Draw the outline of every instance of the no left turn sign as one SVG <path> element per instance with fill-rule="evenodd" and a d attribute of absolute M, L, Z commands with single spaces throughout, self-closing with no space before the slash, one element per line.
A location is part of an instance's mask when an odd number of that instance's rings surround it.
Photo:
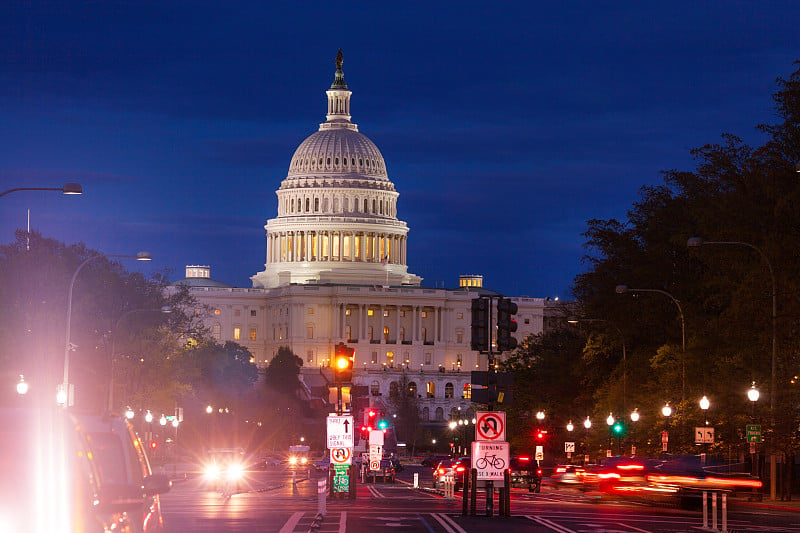
<path fill-rule="evenodd" d="M 506 413 L 501 411 L 496 412 L 476 412 L 476 435 L 475 440 L 480 441 L 500 442 L 505 441 L 505 432 Z"/>

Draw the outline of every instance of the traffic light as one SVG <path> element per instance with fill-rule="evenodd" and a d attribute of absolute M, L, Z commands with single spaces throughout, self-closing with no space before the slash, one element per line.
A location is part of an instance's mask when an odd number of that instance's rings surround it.
<path fill-rule="evenodd" d="M 471 306 L 471 349 L 476 351 L 483 352 L 488 350 L 489 334 L 489 300 L 485 298 L 472 299 Z"/>
<path fill-rule="evenodd" d="M 378 417 L 377 425 L 377 429 L 383 430 L 384 432 L 388 429 L 389 424 L 385 417 L 385 413 L 382 411 L 379 418 Z"/>
<path fill-rule="evenodd" d="M 151 450 L 155 450 L 156 449 L 158 445 L 156 441 L 154 440 L 153 439 L 150 443 L 150 446 Z"/>
<path fill-rule="evenodd" d="M 618 421 L 613 424 L 612 429 L 613 433 L 618 436 L 622 435 L 624 432 L 624 427 L 622 423 Z"/>
<path fill-rule="evenodd" d="M 335 348 L 334 365 L 334 371 L 338 382 L 349 382 L 352 380 L 352 376 L 354 363 L 354 349 L 349 347 L 343 343 L 338 343 Z"/>
<path fill-rule="evenodd" d="M 518 311 L 518 305 L 507 298 L 499 297 L 497 304 L 497 348 L 498 352 L 514 350 L 517 346 L 517 340 L 511 334 L 517 330 L 517 322 L 512 318 Z"/>
<path fill-rule="evenodd" d="M 541 443 L 542 442 L 546 439 L 547 435 L 547 430 L 538 430 L 536 435 L 537 441 Z"/>

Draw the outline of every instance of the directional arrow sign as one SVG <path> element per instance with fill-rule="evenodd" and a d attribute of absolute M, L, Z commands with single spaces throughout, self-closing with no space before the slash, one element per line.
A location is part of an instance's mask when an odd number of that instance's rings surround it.
<path fill-rule="evenodd" d="M 352 448 L 354 444 L 353 429 L 353 416 L 327 416 L 327 448 L 331 449 L 338 448 Z"/>

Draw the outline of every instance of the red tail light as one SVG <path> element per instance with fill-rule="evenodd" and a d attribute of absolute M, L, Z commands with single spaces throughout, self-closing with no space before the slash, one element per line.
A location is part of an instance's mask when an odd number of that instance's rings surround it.
<path fill-rule="evenodd" d="M 530 458 L 526 456 L 521 456 L 520 458 L 519 456 L 519 461 L 521 461 L 526 462 L 530 460 Z"/>
<path fill-rule="evenodd" d="M 538 469 L 537 472 L 538 475 L 541 475 L 542 474 L 542 470 L 540 469 Z"/>
<path fill-rule="evenodd" d="M 455 469 L 456 472 L 464 472 L 466 470 L 465 467 L 461 466 L 457 466 Z"/>
<path fill-rule="evenodd" d="M 438 468 L 437 470 L 437 474 L 442 475 L 446 474 L 444 468 Z"/>

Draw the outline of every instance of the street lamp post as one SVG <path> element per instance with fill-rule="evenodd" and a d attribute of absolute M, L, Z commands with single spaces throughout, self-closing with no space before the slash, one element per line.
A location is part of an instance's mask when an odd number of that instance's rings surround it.
<path fill-rule="evenodd" d="M 19 187 L 6 190 L 0 193 L 0 198 L 8 194 L 21 191 L 56 191 L 61 192 L 66 195 L 82 195 L 82 188 L 80 184 L 74 183 L 67 183 L 62 187 Z"/>
<path fill-rule="evenodd" d="M 748 399 L 751 403 L 751 424 L 755 424 L 755 411 L 756 403 L 760 397 L 760 393 L 753 382 L 750 388 L 747 392 Z M 752 465 L 752 474 L 757 477 L 759 472 L 757 456 L 755 453 L 756 449 L 756 443 L 752 442 L 750 445 L 750 450 Z"/>
<path fill-rule="evenodd" d="M 698 237 L 692 237 L 687 240 L 687 247 L 699 247 L 705 245 L 723 245 L 742 246 L 747 247 L 759 253 L 762 259 L 767 265 L 771 281 L 771 295 L 772 303 L 771 318 L 772 340 L 771 363 L 770 400 L 770 410 L 774 416 L 775 399 L 777 394 L 776 383 L 777 351 L 777 284 L 772 265 L 765 253 L 759 248 L 749 243 L 737 241 L 706 241 L 702 238 Z"/>
<path fill-rule="evenodd" d="M 672 413 L 672 409 L 668 401 L 663 408 L 662 406 L 661 412 L 664 417 L 664 430 L 662 436 L 662 451 L 666 453 L 668 450 L 668 432 L 669 418 Z"/>
<path fill-rule="evenodd" d="M 584 444 L 585 448 L 584 453 L 584 462 L 587 463 L 589 462 L 589 455 L 587 452 L 589 451 L 588 432 L 592 425 L 591 419 L 587 416 L 583 423 L 585 431 L 585 435 Z"/>
<path fill-rule="evenodd" d="M 69 285 L 67 304 L 64 367 L 64 376 L 61 390 L 59 396 L 59 400 L 63 400 L 64 408 L 69 407 L 73 401 L 72 394 L 70 393 L 69 374 L 69 368 L 70 354 L 72 347 L 70 340 L 71 332 L 71 322 L 72 304 L 74 284 L 77 277 L 80 272 L 89 262 L 103 257 L 110 258 L 133 258 L 140 261 L 148 261 L 153 258 L 149 252 L 142 251 L 134 255 L 110 254 L 100 254 L 88 257 L 82 262 L 79 265 L 74 272 Z"/>
<path fill-rule="evenodd" d="M 635 435 L 636 423 L 640 420 L 640 415 L 636 407 L 633 412 L 631 412 L 630 416 L 632 423 L 632 438 L 631 455 L 634 456 L 636 455 L 636 440 Z"/>
<path fill-rule="evenodd" d="M 681 322 L 682 336 L 681 378 L 682 382 L 682 400 L 685 400 L 685 352 L 686 348 L 685 343 L 685 324 L 684 315 L 680 303 L 673 295 L 666 291 L 658 289 L 651 289 L 631 288 L 626 285 L 616 285 L 615 292 L 619 294 L 630 292 L 650 292 L 662 294 L 667 296 L 671 299 L 678 309 Z"/>
<path fill-rule="evenodd" d="M 601 322 L 610 324 L 618 333 L 620 337 L 622 345 L 623 375 L 623 403 L 622 408 L 624 412 L 626 409 L 626 391 L 627 369 L 627 363 L 625 339 L 621 329 L 612 322 L 605 319 L 582 318 L 570 317 L 566 321 L 571 324 L 578 324 L 582 322 L 590 323 L 593 322 Z"/>

